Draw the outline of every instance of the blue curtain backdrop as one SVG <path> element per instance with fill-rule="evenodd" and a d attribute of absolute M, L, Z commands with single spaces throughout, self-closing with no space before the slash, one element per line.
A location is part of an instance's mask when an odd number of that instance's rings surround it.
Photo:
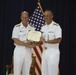
<path fill-rule="evenodd" d="M 76 3 L 72 0 L 40 0 L 42 8 L 44 9 L 42 10 L 51 9 L 54 13 L 54 21 L 58 22 L 60 25 L 63 31 L 63 37 L 62 41 L 60 45 L 60 50 L 61 54 L 60 59 L 60 64 L 59 66 L 60 70 L 60 74 L 63 75 L 69 75 L 70 72 L 71 75 L 75 75 L 76 73 L 76 47 L 75 48 L 76 42 L 76 34 L 75 36 L 76 32 Z M 26 10 L 24 11 L 28 11 L 30 16 L 31 16 L 33 12 L 37 5 L 38 0 L 0 0 L 0 75 L 5 75 L 5 67 L 7 64 L 11 64 L 11 63 L 13 52 L 14 47 L 13 42 L 11 38 L 12 34 L 12 30 L 15 24 L 20 23 L 20 15 L 21 11 Z"/>

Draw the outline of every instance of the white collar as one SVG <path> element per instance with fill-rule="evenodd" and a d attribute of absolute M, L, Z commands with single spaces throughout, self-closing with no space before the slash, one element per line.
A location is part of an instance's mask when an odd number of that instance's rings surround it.
<path fill-rule="evenodd" d="M 25 28 L 23 27 L 28 28 L 30 26 L 29 23 L 27 27 L 25 27 L 22 23 L 21 21 L 20 26 L 21 24 L 20 28 Z"/>
<path fill-rule="evenodd" d="M 46 24 L 47 27 L 52 27 L 54 22 L 53 20 L 50 24 Z"/>

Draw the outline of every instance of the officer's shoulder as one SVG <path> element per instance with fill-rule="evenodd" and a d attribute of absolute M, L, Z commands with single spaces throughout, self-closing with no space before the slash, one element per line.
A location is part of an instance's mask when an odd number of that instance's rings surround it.
<path fill-rule="evenodd" d="M 16 24 L 15 27 L 18 27 L 22 24 L 18 23 L 20 24 Z"/>
<path fill-rule="evenodd" d="M 59 26 L 59 23 L 54 22 L 53 25 L 58 26 Z"/>
<path fill-rule="evenodd" d="M 47 26 L 45 25 L 47 24 L 44 24 L 43 23 L 42 28 Z"/>
<path fill-rule="evenodd" d="M 30 24 L 29 25 L 29 26 L 34 27 L 34 25 Z"/>
<path fill-rule="evenodd" d="M 30 27 L 35 29 L 35 26 L 30 24 L 29 25 Z"/>

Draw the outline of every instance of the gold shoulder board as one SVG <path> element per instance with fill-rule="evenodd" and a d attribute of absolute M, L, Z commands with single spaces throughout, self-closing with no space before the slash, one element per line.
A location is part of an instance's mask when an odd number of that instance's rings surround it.
<path fill-rule="evenodd" d="M 17 27 L 18 27 L 21 25 L 19 24 L 14 25 Z"/>
<path fill-rule="evenodd" d="M 28 24 L 32 27 L 34 27 L 34 25 L 30 24 Z"/>
<path fill-rule="evenodd" d="M 59 24 L 55 22 L 53 24 L 57 26 L 59 26 Z"/>

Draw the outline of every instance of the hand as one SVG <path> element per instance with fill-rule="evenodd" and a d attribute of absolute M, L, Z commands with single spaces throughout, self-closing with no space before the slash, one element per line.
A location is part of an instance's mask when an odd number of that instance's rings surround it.
<path fill-rule="evenodd" d="M 28 42 L 34 42 L 32 40 L 28 40 Z"/>
<path fill-rule="evenodd" d="M 35 47 L 35 44 L 33 43 L 26 43 L 25 47 L 31 48 Z"/>
<path fill-rule="evenodd" d="M 45 42 L 45 39 L 42 37 L 40 37 L 40 41 Z"/>

